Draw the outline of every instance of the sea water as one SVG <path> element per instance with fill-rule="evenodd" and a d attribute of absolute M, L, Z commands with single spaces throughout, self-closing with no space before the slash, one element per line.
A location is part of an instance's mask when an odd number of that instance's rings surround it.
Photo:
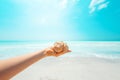
<path fill-rule="evenodd" d="M 72 51 L 71 53 L 67 54 L 66 54 L 60 57 L 78 57 L 76 56 L 81 57 L 94 57 L 98 58 L 113 59 L 120 59 L 120 42 L 100 41 L 65 41 L 69 46 L 69 47 Z M 0 59 L 4 59 L 13 57 L 22 55 L 31 53 L 37 51 L 41 50 L 48 47 L 52 45 L 54 43 L 51 41 L 1 41 L 0 44 Z"/>

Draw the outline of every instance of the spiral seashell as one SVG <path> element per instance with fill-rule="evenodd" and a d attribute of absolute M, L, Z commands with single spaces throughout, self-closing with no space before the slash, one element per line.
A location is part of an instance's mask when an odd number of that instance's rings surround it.
<path fill-rule="evenodd" d="M 54 45 L 54 51 L 60 53 L 58 52 L 62 52 L 64 48 L 64 43 L 62 42 L 56 42 Z"/>

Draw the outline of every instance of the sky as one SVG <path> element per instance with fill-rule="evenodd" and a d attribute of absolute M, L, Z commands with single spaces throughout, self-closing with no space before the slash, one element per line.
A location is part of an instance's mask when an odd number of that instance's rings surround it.
<path fill-rule="evenodd" d="M 112 0 L 0 0 L 0 40 L 68 40 L 87 41 L 120 41 L 120 1 Z"/>

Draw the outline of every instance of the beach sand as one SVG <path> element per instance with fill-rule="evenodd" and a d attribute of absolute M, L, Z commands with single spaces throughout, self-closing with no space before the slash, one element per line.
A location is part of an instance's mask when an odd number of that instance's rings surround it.
<path fill-rule="evenodd" d="M 10 80 L 120 80 L 120 60 L 105 59 L 99 58 L 89 58 L 85 57 L 87 58 L 79 57 L 59 57 L 57 58 L 53 57 L 50 57 L 43 59 L 36 63 L 31 66 L 16 76 L 12 79 Z"/>

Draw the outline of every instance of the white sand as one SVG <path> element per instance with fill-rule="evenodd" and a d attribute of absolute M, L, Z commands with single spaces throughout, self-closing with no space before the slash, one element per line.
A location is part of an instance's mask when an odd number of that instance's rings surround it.
<path fill-rule="evenodd" d="M 48 58 L 42 60 L 28 68 L 26 70 L 22 72 L 12 79 L 13 80 L 120 80 L 120 60 L 109 60 L 93 58 L 88 58 L 72 57 L 61 57 L 57 58 L 52 57 Z"/>

